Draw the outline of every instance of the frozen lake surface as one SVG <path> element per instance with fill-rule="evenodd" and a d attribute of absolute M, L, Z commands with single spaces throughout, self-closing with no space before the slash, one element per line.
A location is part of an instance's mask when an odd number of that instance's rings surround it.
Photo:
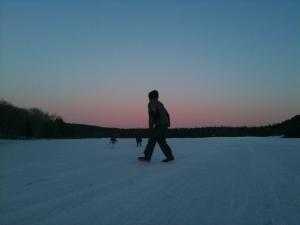
<path fill-rule="evenodd" d="M 246 137 L 239 138 L 168 139 L 176 160 L 170 163 L 159 162 L 164 157 L 157 145 L 151 163 L 138 162 L 136 158 L 142 155 L 145 139 L 142 148 L 137 148 L 133 139 L 122 139 L 114 146 L 110 145 L 107 139 L 57 140 L 40 140 L 20 141 L 0 140 L 0 225 L 7 225 L 300 225 L 300 139 L 285 139 L 277 137 L 262 138 Z"/>

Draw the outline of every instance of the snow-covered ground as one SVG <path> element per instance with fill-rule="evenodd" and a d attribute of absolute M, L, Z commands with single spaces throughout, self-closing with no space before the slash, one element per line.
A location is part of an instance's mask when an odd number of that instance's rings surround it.
<path fill-rule="evenodd" d="M 242 138 L 168 139 L 176 158 L 175 162 L 167 163 L 160 162 L 164 157 L 157 146 L 152 161 L 148 163 L 139 162 L 135 159 L 141 155 L 145 144 L 145 139 L 142 148 L 136 148 L 134 139 L 120 139 L 114 147 L 108 143 L 108 139 L 50 140 L 15 141 L 0 140 L 0 225 L 168 225 L 300 225 L 300 139 L 285 139 L 277 137 L 265 138 Z"/>

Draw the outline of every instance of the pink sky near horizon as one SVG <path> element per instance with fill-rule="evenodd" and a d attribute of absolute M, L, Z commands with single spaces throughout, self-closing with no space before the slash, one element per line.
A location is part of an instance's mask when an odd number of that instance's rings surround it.
<path fill-rule="evenodd" d="M 276 102 L 269 98 L 262 96 L 259 98 L 252 94 L 248 99 L 244 96 L 229 94 L 225 95 L 220 88 L 212 95 L 205 92 L 197 93 L 193 90 L 180 89 L 173 86 L 166 89 L 160 88 L 160 100 L 165 106 L 169 112 L 171 119 L 171 128 L 190 127 L 225 126 L 258 126 L 281 122 L 296 115 L 298 111 L 299 105 L 293 105 L 287 101 Z M 58 90 L 55 92 L 42 92 L 38 95 L 29 91 L 19 93 L 18 95 L 5 99 L 6 100 L 17 106 L 26 108 L 35 107 L 39 108 L 51 114 L 56 114 L 60 116 L 67 122 L 94 125 L 104 127 L 133 128 L 147 128 L 148 124 L 148 117 L 147 108 L 148 100 L 147 93 L 152 89 L 148 87 L 145 91 L 142 87 L 136 88 L 128 92 L 118 89 L 111 88 L 107 90 L 83 87 L 76 90 L 72 90 L 73 95 L 67 95 L 65 90 Z M 255 101 L 251 99 L 255 97 Z"/>
<path fill-rule="evenodd" d="M 278 111 L 276 114 L 270 114 L 271 109 L 267 106 L 254 109 L 243 105 L 238 106 L 230 105 L 225 106 L 221 104 L 217 105 L 206 103 L 195 105 L 191 102 L 187 101 L 179 103 L 168 101 L 162 101 L 170 113 L 171 121 L 171 128 L 191 127 L 224 126 L 258 126 L 281 122 L 292 117 L 294 115 L 282 109 L 273 109 Z M 147 100 L 142 100 L 144 101 L 127 103 L 126 102 L 115 104 L 91 104 L 83 103 L 65 108 L 58 108 L 55 112 L 59 115 L 61 115 L 66 122 L 94 125 L 104 127 L 131 128 L 148 128 Z"/>

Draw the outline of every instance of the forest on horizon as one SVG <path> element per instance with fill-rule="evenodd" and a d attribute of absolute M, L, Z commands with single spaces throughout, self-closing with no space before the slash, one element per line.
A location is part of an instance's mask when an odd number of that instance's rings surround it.
<path fill-rule="evenodd" d="M 80 124 L 66 123 L 63 118 L 55 114 L 49 114 L 49 113 L 37 108 L 30 108 L 28 109 L 17 107 L 10 103 L 4 100 L 0 100 L 0 138 L 7 139 L 27 139 L 50 138 L 105 138 L 113 136 L 119 138 L 149 137 L 150 133 L 150 129 L 131 129 L 109 128 Z M 189 128 L 171 128 L 168 132 L 168 137 L 173 138 L 180 138 L 215 137 L 230 137 L 253 136 L 263 137 L 270 136 L 300 137 L 300 115 L 297 115 L 289 119 L 272 125 L 252 127 L 229 127 L 225 126 L 215 127 Z"/>

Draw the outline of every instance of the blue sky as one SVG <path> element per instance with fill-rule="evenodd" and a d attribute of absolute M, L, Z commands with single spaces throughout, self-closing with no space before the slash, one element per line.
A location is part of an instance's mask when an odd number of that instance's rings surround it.
<path fill-rule="evenodd" d="M 271 123 L 286 119 L 300 112 L 300 1 L 32 1 L 10 1 L 2 0 L 0 4 L 1 9 L 0 30 L 0 97 L 22 107 L 39 107 L 53 113 L 61 115 L 66 121 L 93 124 L 103 126 L 132 127 L 144 127 L 147 123 L 146 107 L 148 90 L 157 89 L 161 92 L 161 99 L 170 110 L 174 127 L 185 127 L 219 125 L 255 125 Z"/>

